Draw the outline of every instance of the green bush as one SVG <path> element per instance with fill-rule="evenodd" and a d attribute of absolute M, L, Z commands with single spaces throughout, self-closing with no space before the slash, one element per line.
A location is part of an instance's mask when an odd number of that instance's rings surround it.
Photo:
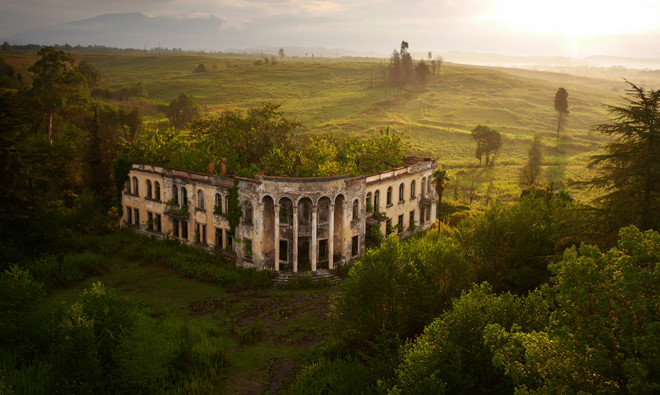
<path fill-rule="evenodd" d="M 369 368 L 355 357 L 349 357 L 333 359 L 322 358 L 304 366 L 300 370 L 297 375 L 296 380 L 287 393 L 294 395 L 297 394 L 362 394 L 377 393 L 372 387 L 374 378 L 370 373 Z"/>

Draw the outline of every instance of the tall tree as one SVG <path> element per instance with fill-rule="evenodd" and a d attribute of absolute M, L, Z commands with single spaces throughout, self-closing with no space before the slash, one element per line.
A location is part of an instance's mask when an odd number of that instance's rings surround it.
<path fill-rule="evenodd" d="M 441 213 L 440 213 L 442 202 L 442 197 L 447 184 L 451 180 L 447 173 L 447 170 L 442 169 L 438 169 L 433 173 L 434 183 L 435 189 L 438 196 L 437 210 L 436 215 L 437 218 L 441 218 Z"/>
<path fill-rule="evenodd" d="M 74 65 L 74 58 L 69 54 L 55 50 L 51 47 L 44 47 L 38 53 L 40 58 L 28 71 L 34 74 L 33 84 L 30 93 L 35 105 L 35 109 L 38 113 L 43 114 L 47 127 L 47 131 L 50 144 L 53 145 L 54 126 L 55 116 L 61 116 L 65 115 L 74 116 L 81 113 L 80 107 L 86 103 L 88 95 L 85 79 Z"/>
<path fill-rule="evenodd" d="M 568 107 L 568 93 L 564 87 L 560 87 L 557 91 L 554 98 L 554 107 L 558 114 L 557 139 L 559 136 L 560 129 L 563 127 L 564 120 L 565 122 L 564 116 L 568 115 L 569 112 Z"/>
<path fill-rule="evenodd" d="M 502 140 L 501 135 L 498 131 L 487 126 L 479 125 L 472 130 L 472 137 L 477 143 L 477 147 L 475 151 L 475 156 L 480 162 L 479 166 L 482 166 L 482 158 L 485 157 L 485 166 L 494 166 L 495 157 L 500 151 L 502 144 Z"/>
<path fill-rule="evenodd" d="M 179 96 L 170 103 L 168 109 L 168 117 L 173 127 L 180 129 L 185 127 L 188 123 L 198 119 L 201 117 L 201 108 L 194 99 L 193 97 L 182 92 Z"/>
<path fill-rule="evenodd" d="M 278 55 L 280 56 L 280 59 L 282 62 L 284 55 L 285 57 L 285 53 L 283 48 L 280 48 L 278 51 Z"/>
<path fill-rule="evenodd" d="M 535 135 L 534 139 L 529 149 L 527 162 L 521 170 L 520 177 L 520 184 L 525 187 L 536 185 L 541 175 L 541 166 L 544 159 L 542 150 L 543 148 L 542 136 Z"/>
<path fill-rule="evenodd" d="M 609 110 L 612 115 L 612 122 L 597 126 L 596 131 L 613 139 L 604 147 L 605 153 L 593 156 L 589 164 L 590 168 L 598 169 L 601 173 L 589 182 L 592 186 L 606 189 L 605 194 L 597 200 L 606 215 L 607 223 L 611 225 L 610 231 L 616 231 L 618 227 L 633 224 L 643 230 L 651 229 L 660 230 L 660 90 L 646 91 L 632 83 L 628 82 L 632 86 L 628 89 L 627 106 L 609 106 Z"/>

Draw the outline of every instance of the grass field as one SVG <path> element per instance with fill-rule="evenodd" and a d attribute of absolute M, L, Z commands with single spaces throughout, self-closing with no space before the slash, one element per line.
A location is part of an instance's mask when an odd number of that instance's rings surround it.
<path fill-rule="evenodd" d="M 79 57 L 95 65 L 102 74 L 102 86 L 115 90 L 141 81 L 147 90 L 149 102 L 167 104 L 182 92 L 195 96 L 209 114 L 230 110 L 246 110 L 267 102 L 280 103 L 287 116 L 302 123 L 305 131 L 313 133 L 336 133 L 351 136 L 389 127 L 409 131 L 413 154 L 437 157 L 442 166 L 448 168 L 455 181 L 454 188 L 471 183 L 484 192 L 493 181 L 492 193 L 506 201 L 519 195 L 518 173 L 526 158 L 526 153 L 534 135 L 539 134 L 545 138 L 546 169 L 557 186 L 568 188 L 580 200 L 589 200 L 595 192 L 570 187 L 572 181 L 590 177 L 590 172 L 585 168 L 589 155 L 597 151 L 604 141 L 592 131 L 594 126 L 608 121 L 607 105 L 622 103 L 619 93 L 626 86 L 621 80 L 592 78 L 551 72 L 465 66 L 450 64 L 443 65 L 439 74 L 432 75 L 425 87 L 411 85 L 399 91 L 386 85 L 387 64 L 385 59 L 361 59 L 287 58 L 275 65 L 255 66 L 256 56 L 173 54 L 112 55 L 86 54 Z M 478 169 L 470 132 L 478 124 L 494 127 L 503 134 L 504 144 L 494 169 Z M 566 127 L 556 140 L 557 115 L 553 106 L 554 94 L 560 85 L 568 90 L 570 113 Z M 29 64 L 24 55 L 7 55 L 6 60 L 24 71 Z M 192 72 L 202 62 L 208 71 L 201 73 Z M 485 193 L 479 193 L 473 204 L 483 203 Z"/>

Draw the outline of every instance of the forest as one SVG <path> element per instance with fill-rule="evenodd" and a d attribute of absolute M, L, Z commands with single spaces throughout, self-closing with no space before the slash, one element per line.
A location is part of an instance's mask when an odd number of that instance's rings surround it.
<path fill-rule="evenodd" d="M 211 164 L 226 158 L 229 175 L 251 178 L 260 171 L 270 175 L 314 177 L 335 174 L 368 174 L 401 165 L 406 154 L 423 154 L 414 124 L 406 131 L 384 125 L 358 134 L 310 130 L 283 105 L 271 102 L 214 111 L 189 93 L 177 92 L 168 103 L 150 101 L 154 85 L 132 80 L 121 86 L 104 83 L 106 76 L 89 59 L 44 46 L 29 65 L 14 64 L 17 54 L 0 54 L 0 273 L 0 393 L 294 393 L 658 393 L 660 386 L 660 92 L 628 82 L 625 96 L 607 107 L 607 117 L 589 132 L 599 136 L 581 139 L 561 126 L 563 116 L 572 120 L 582 113 L 557 110 L 546 135 L 522 140 L 523 157 L 507 175 L 516 186 L 516 193 L 488 189 L 488 199 L 461 200 L 457 183 L 466 170 L 449 167 L 437 170 L 434 185 L 439 196 L 437 226 L 402 241 L 394 235 L 379 240 L 356 263 L 336 270 L 345 279 L 337 285 L 302 278 L 286 287 L 274 287 L 269 272 L 240 269 L 220 256 L 170 240 L 157 240 L 119 228 L 121 194 L 131 163 L 142 162 L 202 172 L 218 172 Z M 473 123 L 466 132 L 473 171 L 491 171 L 510 159 L 505 147 L 513 141 L 486 118 Z M 550 176 L 547 156 L 560 149 L 581 151 L 583 141 L 603 143 L 579 162 L 587 176 L 574 186 Z M 442 61 L 430 58 L 434 70 L 424 83 L 405 83 L 399 70 L 388 64 L 395 96 L 431 88 L 441 79 Z M 302 66 L 281 61 L 267 68 L 283 70 Z M 593 191 L 590 199 L 580 199 L 571 188 Z M 407 56 L 403 43 L 391 64 Z M 250 69 L 267 67 L 252 61 Z"/>

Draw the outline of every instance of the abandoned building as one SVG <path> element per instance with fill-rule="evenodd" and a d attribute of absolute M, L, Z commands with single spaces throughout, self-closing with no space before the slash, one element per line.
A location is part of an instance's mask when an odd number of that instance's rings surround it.
<path fill-rule="evenodd" d="M 161 237 L 173 237 L 192 245 L 210 249 L 217 248 L 235 255 L 238 263 L 244 267 L 294 272 L 333 268 L 356 259 L 364 253 L 367 230 L 376 226 L 383 235 L 396 233 L 402 238 L 419 229 L 427 229 L 435 223 L 437 198 L 431 175 L 437 168 L 437 160 L 428 158 L 409 158 L 404 167 L 365 176 L 351 177 L 347 175 L 315 178 L 276 177 L 259 175 L 254 179 L 234 177 L 222 177 L 143 164 L 133 164 L 123 195 L 123 209 L 122 226 L 129 226 L 140 232 Z M 235 179 L 238 184 L 238 194 L 243 213 L 240 224 L 232 237 L 227 216 L 229 201 L 228 191 L 234 184 Z"/>

